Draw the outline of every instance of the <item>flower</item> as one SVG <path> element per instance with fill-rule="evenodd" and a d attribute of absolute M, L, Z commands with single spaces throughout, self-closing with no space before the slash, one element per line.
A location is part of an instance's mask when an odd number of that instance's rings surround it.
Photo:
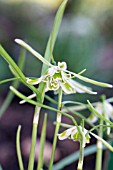
<path fill-rule="evenodd" d="M 64 93 L 66 94 L 77 93 L 75 92 L 84 93 L 86 92 L 92 94 L 96 94 L 96 92 L 92 92 L 91 89 L 91 88 L 85 86 L 80 84 L 80 83 L 77 82 L 72 79 L 73 77 L 71 73 L 67 73 L 66 70 L 67 72 L 66 68 L 67 70 L 67 64 L 64 62 L 58 62 L 58 65 L 57 66 L 53 66 L 49 67 L 45 74 L 43 75 L 39 78 L 32 79 L 28 78 L 27 79 L 27 83 L 34 85 L 39 84 L 41 81 L 46 83 L 46 89 L 45 91 L 53 90 L 55 91 L 59 91 L 57 90 L 61 87 Z"/>
<path fill-rule="evenodd" d="M 113 106 L 106 100 L 103 102 L 105 103 L 99 102 L 98 101 L 95 107 L 95 110 L 102 115 L 103 114 L 105 118 L 109 120 L 110 119 L 112 119 L 113 121 Z M 98 119 L 98 117 L 93 113 L 92 113 L 89 118 L 89 120 L 93 123 L 95 123 Z"/>
<path fill-rule="evenodd" d="M 82 126 L 78 126 L 79 130 L 79 132 L 76 126 L 74 126 L 66 130 L 60 134 L 58 134 L 58 138 L 61 140 L 68 139 L 66 138 L 71 139 L 74 141 L 79 141 L 80 143 L 81 139 L 81 135 L 82 133 L 83 142 L 82 147 L 85 147 L 86 143 L 89 143 L 90 139 L 90 136 L 87 132 L 89 131 L 87 130 L 86 129 L 81 127 Z"/>
<path fill-rule="evenodd" d="M 43 57 L 29 45 L 22 40 L 18 39 L 15 39 L 15 42 L 19 44 L 29 51 L 30 52 L 44 64 L 45 64 L 49 67 L 45 74 L 43 75 L 39 78 L 33 79 L 27 78 L 27 83 L 30 84 L 35 85 L 40 83 L 41 82 L 45 82 L 46 84 L 46 91 L 50 90 L 59 91 L 57 90 L 61 87 L 64 93 L 69 94 L 78 92 L 83 93 L 87 92 L 88 93 L 92 94 L 96 94 L 96 92 L 92 92 L 91 89 L 76 82 L 77 81 L 72 80 L 73 77 L 75 77 L 86 82 L 97 85 L 99 86 L 112 88 L 113 86 L 109 84 L 105 83 L 98 82 L 94 80 L 90 79 L 79 74 L 77 74 L 67 70 L 67 64 L 64 62 L 58 62 L 58 65 L 56 66 L 53 65 Z"/>
<path fill-rule="evenodd" d="M 80 126 L 78 126 L 78 129 L 76 126 L 72 126 L 72 127 L 66 130 L 60 134 L 58 134 L 58 136 L 59 140 L 72 139 L 73 141 L 77 141 L 82 142 L 82 148 L 83 148 L 87 145 L 85 144 L 90 142 L 90 134 L 103 144 L 110 150 L 113 152 L 113 147 L 105 140 L 99 136 L 91 132 L 95 129 L 92 128 L 92 129 L 88 131 L 88 130 Z"/>
<path fill-rule="evenodd" d="M 95 106 L 95 110 L 101 115 L 102 115 L 108 120 L 112 119 L 113 121 L 113 106 L 106 100 L 103 102 L 97 102 Z M 92 112 L 88 119 L 93 123 L 95 123 L 98 119 L 97 115 L 96 115 L 93 113 Z M 107 132 L 109 135 L 110 131 L 110 127 L 107 127 Z M 110 124 L 106 122 L 107 126 L 108 125 Z"/>

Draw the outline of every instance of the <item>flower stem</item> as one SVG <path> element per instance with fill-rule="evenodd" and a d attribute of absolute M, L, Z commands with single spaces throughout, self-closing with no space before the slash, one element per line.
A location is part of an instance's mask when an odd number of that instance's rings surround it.
<path fill-rule="evenodd" d="M 34 115 L 33 124 L 32 133 L 31 146 L 29 160 L 28 166 L 28 170 L 33 170 L 34 164 L 34 159 L 35 149 L 37 134 L 37 129 L 39 117 L 39 115 L 41 107 L 36 106 Z"/>
<path fill-rule="evenodd" d="M 103 152 L 102 146 L 102 142 L 99 140 L 97 140 L 97 148 L 96 161 L 96 165 L 95 170 L 101 170 L 102 168 L 102 150 Z M 103 136 L 103 126 L 100 126 L 98 135 L 100 135 L 98 136 L 102 138 Z M 103 124 L 103 120 L 101 118 L 100 120 L 100 124 Z"/>
<path fill-rule="evenodd" d="M 80 142 L 80 153 L 78 165 L 77 170 L 82 170 L 83 169 L 83 165 L 84 153 L 84 149 L 82 145 L 83 141 L 82 143 L 82 139 Z"/>
<path fill-rule="evenodd" d="M 61 116 L 62 116 L 60 112 L 58 112 L 57 113 L 56 122 L 56 126 L 55 130 L 53 143 L 51 157 L 50 161 L 49 170 L 52 170 L 52 168 L 54 160 L 55 148 L 56 150 L 57 136 L 59 131 L 61 120 Z M 59 91 L 58 100 L 58 110 L 60 111 L 62 106 L 62 90 L 60 87 Z"/>

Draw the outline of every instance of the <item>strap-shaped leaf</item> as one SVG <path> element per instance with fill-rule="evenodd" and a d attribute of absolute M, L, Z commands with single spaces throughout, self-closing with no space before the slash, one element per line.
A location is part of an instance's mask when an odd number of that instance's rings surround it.
<path fill-rule="evenodd" d="M 65 71 L 73 75 L 79 79 L 88 83 L 94 84 L 95 85 L 103 87 L 113 88 L 113 86 L 111 84 L 99 82 L 88 78 L 80 75 L 67 70 Z"/>
<path fill-rule="evenodd" d="M 37 58 L 41 61 L 48 66 L 53 66 L 45 59 L 43 58 L 45 57 L 43 57 L 29 45 L 22 40 L 20 39 L 15 39 L 15 42 L 22 46 L 23 47 L 31 53 Z"/>
<path fill-rule="evenodd" d="M 68 0 L 64 0 L 60 6 L 57 12 L 54 22 L 51 34 L 50 35 L 47 45 L 44 57 L 49 63 L 51 60 L 51 55 L 53 52 L 54 47 L 56 40 L 59 30 L 62 19 L 66 4 Z M 42 74 L 44 74 L 46 71 L 48 67 L 47 65 L 43 64 L 42 70 Z"/>
<path fill-rule="evenodd" d="M 19 164 L 20 170 L 24 170 L 24 168 L 22 158 L 20 146 L 20 136 L 21 126 L 19 125 L 17 130 L 16 139 L 16 147 L 18 160 Z"/>
<path fill-rule="evenodd" d="M 17 65 L 14 61 L 5 50 L 0 44 L 0 55 L 6 60 L 9 65 L 11 65 L 11 66 L 16 74 L 17 76 L 18 74 L 18 78 L 19 76 L 23 84 L 27 86 L 38 95 L 40 95 L 39 91 L 33 86 L 26 83 L 26 77 L 25 76 Z"/>

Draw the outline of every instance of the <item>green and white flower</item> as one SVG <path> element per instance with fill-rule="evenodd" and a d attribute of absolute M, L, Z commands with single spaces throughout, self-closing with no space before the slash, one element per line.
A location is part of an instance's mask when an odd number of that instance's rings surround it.
<path fill-rule="evenodd" d="M 83 81 L 93 84 L 104 87 L 108 87 L 112 88 L 112 85 L 105 83 L 98 82 L 94 80 L 92 80 L 79 74 L 74 73 L 67 70 L 67 64 L 64 62 L 58 62 L 58 65 L 56 66 L 53 65 L 49 62 L 37 52 L 30 46 L 23 41 L 24 40 L 16 39 L 15 41 L 26 49 L 30 52 L 37 58 L 42 62 L 48 66 L 49 67 L 45 74 L 43 75 L 39 78 L 33 79 L 27 78 L 27 83 L 34 85 L 39 84 L 41 82 L 45 82 L 46 84 L 46 91 L 50 90 L 59 91 L 57 90 L 61 87 L 63 91 L 65 94 L 69 94 L 78 92 L 81 93 L 85 93 L 96 94 L 96 92 L 91 92 L 93 91 L 89 88 L 73 80 L 73 77 L 77 78 Z"/>
<path fill-rule="evenodd" d="M 100 102 L 97 103 L 95 107 L 95 109 L 98 113 L 102 115 L 103 114 L 105 118 L 109 120 L 110 119 L 112 119 L 113 121 L 113 106 L 106 100 L 105 99 L 104 103 Z M 96 115 L 93 113 L 92 113 L 89 118 L 89 120 L 93 123 L 95 123 L 98 119 L 97 115 Z"/>
<path fill-rule="evenodd" d="M 27 83 L 34 85 L 39 84 L 41 82 L 45 82 L 46 84 L 46 91 L 52 90 L 56 91 L 61 87 L 64 93 L 67 94 L 76 93 L 76 92 L 80 93 L 84 93 L 86 92 L 92 94 L 96 94 L 96 92 L 92 92 L 91 89 L 92 88 L 89 88 L 85 86 L 84 86 L 77 82 L 72 79 L 73 76 L 69 73 L 66 73 L 67 65 L 65 62 L 58 62 L 58 65 L 56 66 L 49 67 L 46 73 L 39 78 L 33 79 L 27 78 Z"/>
<path fill-rule="evenodd" d="M 86 145 L 86 144 L 90 142 L 90 137 L 91 139 L 90 135 L 91 135 L 97 139 L 99 141 L 103 143 L 101 144 L 104 144 L 107 148 L 113 152 L 113 147 L 106 141 L 104 139 L 93 133 L 92 134 L 92 130 L 94 130 L 94 128 L 93 128 L 90 130 L 89 131 L 81 126 L 78 126 L 78 128 L 76 126 L 72 126 L 72 127 L 66 130 L 60 134 L 58 134 L 58 136 L 59 140 L 72 139 L 73 141 L 77 141 L 81 142 L 82 140 L 82 145 L 83 149 Z M 79 130 L 77 129 L 79 128 Z"/>
<path fill-rule="evenodd" d="M 103 115 L 107 120 L 111 120 L 109 119 L 113 120 L 113 106 L 106 100 L 103 102 L 97 102 L 95 106 L 95 110 L 101 115 Z M 98 117 L 95 113 L 91 113 L 91 114 L 88 119 L 89 119 L 89 121 L 93 122 L 91 123 L 96 123 L 98 121 Z M 110 133 L 110 129 L 112 128 L 108 127 L 107 128 L 107 133 L 109 136 Z M 107 121 L 106 124 L 107 125 L 109 126 L 110 125 Z"/>
<path fill-rule="evenodd" d="M 88 144 L 90 141 L 90 136 L 87 132 L 89 131 L 87 130 L 86 129 L 81 127 L 82 126 L 77 127 L 79 128 L 79 132 L 76 126 L 73 127 L 72 127 L 66 130 L 60 134 L 58 134 L 58 137 L 60 140 L 71 139 L 74 141 L 79 141 L 80 143 L 81 139 L 81 135 L 82 135 L 83 141 L 82 147 L 85 147 L 87 142 Z"/>

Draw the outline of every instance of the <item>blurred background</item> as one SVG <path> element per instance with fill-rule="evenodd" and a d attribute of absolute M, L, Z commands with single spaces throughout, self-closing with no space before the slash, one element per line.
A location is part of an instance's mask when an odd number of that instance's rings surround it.
<path fill-rule="evenodd" d="M 69 0 L 65 12 L 54 51 L 54 56 L 56 61 L 66 61 L 68 66 L 68 70 L 78 73 L 85 68 L 88 70 L 83 74 L 86 76 L 93 79 L 113 84 L 113 0 Z M 20 38 L 26 41 L 36 50 L 43 55 L 45 50 L 47 41 L 52 28 L 52 26 L 56 12 L 62 0 L 0 0 L 0 42 L 13 59 L 17 62 L 20 50 L 20 48 L 14 41 L 15 38 Z M 32 123 L 32 119 L 34 108 L 27 104 L 20 106 L 18 105 L 19 99 L 15 97 L 13 101 L 2 117 L 0 121 L 0 163 L 4 170 L 19 170 L 17 162 L 15 147 L 15 138 L 17 126 L 20 124 L 22 125 L 22 149 L 25 166 L 27 167 L 28 156 L 30 143 L 30 139 Z M 98 92 L 98 96 L 94 96 L 83 94 L 76 94 L 68 96 L 64 96 L 64 100 L 68 99 L 85 102 L 88 98 L 92 102 L 98 100 L 101 94 L 106 94 L 107 98 L 113 96 L 113 90 L 88 85 Z M 40 75 L 42 63 L 29 53 L 27 53 L 25 64 L 24 72 L 26 76 L 35 76 L 39 77 Z M 62 142 L 58 142 L 58 145 L 55 160 L 56 162 L 67 155 L 72 153 L 74 149 L 78 149 L 78 144 L 68 141 Z M 49 156 L 48 156 L 51 149 L 52 138 L 54 133 L 54 127 L 52 123 L 56 115 L 50 113 L 47 128 L 47 139 L 45 157 L 45 165 L 48 165 Z M 0 56 L 0 80 L 12 77 L 7 64 Z M 1 106 L 8 92 L 10 83 L 0 86 L 0 102 Z M 94 161 L 95 155 L 93 155 L 84 160 L 87 161 L 93 160 L 93 164 L 89 164 L 89 169 L 94 169 Z M 22 85 L 19 88 L 26 96 L 32 93 Z M 41 133 L 41 127 L 43 119 L 43 115 L 42 113 L 38 133 L 38 138 Z M 76 168 L 72 165 L 65 168 L 65 170 Z M 37 139 L 37 149 L 39 145 L 39 139 Z M 66 145 L 69 145 L 69 149 L 65 150 Z M 53 94 L 52 92 L 48 94 L 53 98 Z M 85 163 L 84 170 L 88 165 L 88 163 Z M 106 163 L 104 169 L 108 169 Z M 45 104 L 49 104 L 46 100 Z M 37 153 L 36 158 L 38 155 L 38 148 Z M 63 118 L 66 122 L 65 118 Z"/>

